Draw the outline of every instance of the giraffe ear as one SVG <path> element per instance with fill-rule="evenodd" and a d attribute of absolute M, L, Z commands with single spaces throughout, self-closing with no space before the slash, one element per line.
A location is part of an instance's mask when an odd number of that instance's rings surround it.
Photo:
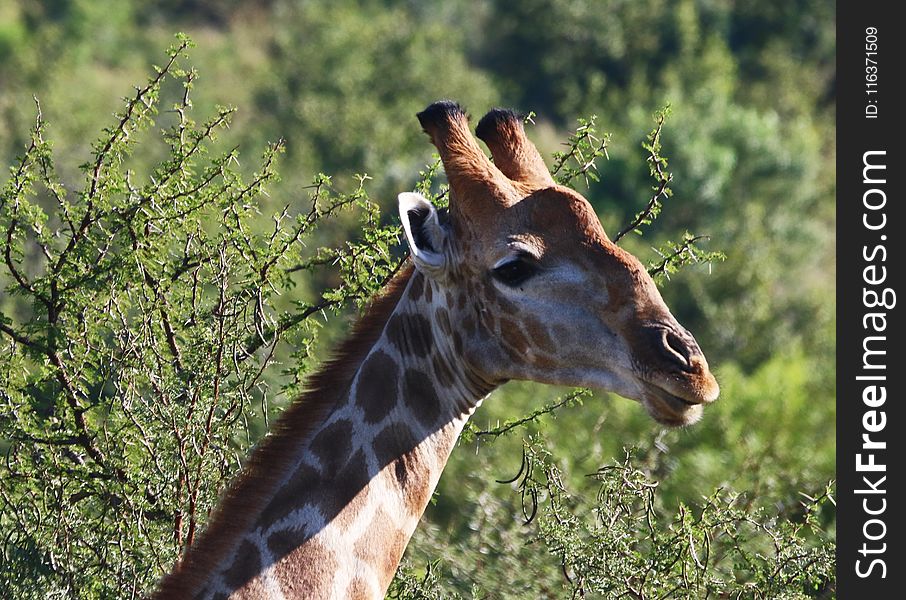
<path fill-rule="evenodd" d="M 445 256 L 443 252 L 446 232 L 440 224 L 436 208 L 419 193 L 410 192 L 398 194 L 399 210 L 400 216 L 413 260 L 417 268 L 429 276 L 436 277 L 440 275 L 445 265 Z"/>

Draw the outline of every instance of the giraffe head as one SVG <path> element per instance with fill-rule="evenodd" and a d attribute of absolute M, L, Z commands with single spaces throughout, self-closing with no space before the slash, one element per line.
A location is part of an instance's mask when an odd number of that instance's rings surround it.
<path fill-rule="evenodd" d="M 443 301 L 444 318 L 452 322 L 453 351 L 483 380 L 496 384 L 513 378 L 607 390 L 640 401 L 655 420 L 670 426 L 693 423 L 702 415 L 702 405 L 715 401 L 720 390 L 695 339 L 672 315 L 642 263 L 609 240 L 589 202 L 578 193 L 554 182 L 536 148 L 525 136 L 521 118 L 511 111 L 493 110 L 480 120 L 476 132 L 492 152 L 493 164 L 471 136 L 465 112 L 453 102 L 437 102 L 417 116 L 439 152 L 451 187 L 450 212 L 443 216 L 424 197 L 414 193 L 400 194 L 400 212 L 414 264 Z"/>

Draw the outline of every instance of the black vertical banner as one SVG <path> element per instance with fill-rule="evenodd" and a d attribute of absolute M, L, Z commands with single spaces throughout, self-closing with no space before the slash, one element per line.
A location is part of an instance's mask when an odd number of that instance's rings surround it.
<path fill-rule="evenodd" d="M 906 435 L 906 416 L 903 411 L 906 364 L 896 349 L 903 340 L 901 307 L 906 256 L 902 242 L 906 221 L 901 205 L 904 200 L 903 127 L 904 88 L 904 34 L 900 3 L 843 1 L 837 4 L 837 299 L 837 345 L 838 597 L 843 599 L 903 597 L 903 546 L 906 542 L 903 524 L 906 471 L 903 464 Z"/>

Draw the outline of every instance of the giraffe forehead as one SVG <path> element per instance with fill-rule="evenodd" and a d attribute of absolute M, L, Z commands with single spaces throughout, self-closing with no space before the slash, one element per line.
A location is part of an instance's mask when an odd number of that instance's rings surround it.
<path fill-rule="evenodd" d="M 607 245 L 609 241 L 597 215 L 589 202 L 578 193 L 567 189 L 545 190 L 534 198 L 528 198 L 525 207 L 532 232 L 541 237 L 550 245 L 559 244 Z"/>
<path fill-rule="evenodd" d="M 478 251 L 500 255 L 515 248 L 521 248 L 538 257 L 548 252 L 582 252 L 590 246 L 599 246 L 604 251 L 611 245 L 591 204 L 582 196 L 573 190 L 559 186 L 536 191 L 497 214 L 466 236 L 469 241 L 476 242 Z"/>
<path fill-rule="evenodd" d="M 586 274 L 598 272 L 616 280 L 622 285 L 633 284 L 648 277 L 639 260 L 610 240 L 591 204 L 577 192 L 566 188 L 543 190 L 535 197 L 528 197 L 524 209 L 528 214 L 526 220 L 529 224 L 528 238 L 548 253 L 568 257 L 578 263 Z"/>

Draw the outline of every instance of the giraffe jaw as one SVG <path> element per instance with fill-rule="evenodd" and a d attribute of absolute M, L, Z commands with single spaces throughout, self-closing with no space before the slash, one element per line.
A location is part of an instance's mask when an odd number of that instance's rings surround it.
<path fill-rule="evenodd" d="M 652 385 L 644 393 L 641 401 L 652 418 L 659 423 L 672 427 L 679 427 L 694 424 L 702 418 L 703 412 L 703 405 L 698 402 L 691 402 L 666 390 Z"/>

